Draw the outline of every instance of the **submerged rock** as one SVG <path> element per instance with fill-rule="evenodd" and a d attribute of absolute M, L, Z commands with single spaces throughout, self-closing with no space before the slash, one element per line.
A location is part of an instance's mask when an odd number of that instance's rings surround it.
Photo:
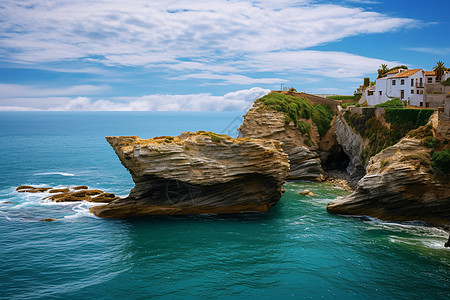
<path fill-rule="evenodd" d="M 48 187 L 44 188 L 29 186 L 23 185 L 16 188 L 16 191 L 22 193 L 37 193 L 46 192 L 52 189 L 53 188 Z"/>
<path fill-rule="evenodd" d="M 46 219 L 42 219 L 39 221 L 44 221 L 49 222 L 56 221 L 56 219 L 54 218 L 44 218 Z"/>
<path fill-rule="evenodd" d="M 301 195 L 308 196 L 318 196 L 309 190 L 302 190 L 304 191 L 300 192 Z"/>
<path fill-rule="evenodd" d="M 366 215 L 376 217 L 383 220 L 401 221 L 422 220 L 438 226 L 450 224 L 450 185 L 448 177 L 436 176 L 431 169 L 431 149 L 424 146 L 422 140 L 418 138 L 406 137 L 393 146 L 386 149 L 372 158 L 367 167 L 367 173 L 358 183 L 357 189 L 350 195 L 336 199 L 327 206 L 328 212 L 346 215 Z"/>
<path fill-rule="evenodd" d="M 176 137 L 158 137 L 145 140 L 135 136 L 106 138 L 118 156 L 123 165 L 128 169 L 135 183 L 134 187 L 127 198 L 114 200 L 107 205 L 92 207 L 91 212 L 100 217 L 124 218 L 151 215 L 175 215 L 237 213 L 253 211 L 264 212 L 277 203 L 284 191 L 282 187 L 289 169 L 288 158 L 283 152 L 279 143 L 272 140 L 259 140 L 247 138 L 234 139 L 224 135 L 220 135 L 209 132 L 186 132 Z"/>

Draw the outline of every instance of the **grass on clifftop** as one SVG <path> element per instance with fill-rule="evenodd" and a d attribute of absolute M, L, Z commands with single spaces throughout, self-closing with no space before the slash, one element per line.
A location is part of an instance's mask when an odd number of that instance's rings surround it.
<path fill-rule="evenodd" d="M 297 128 L 298 127 L 303 134 L 308 133 L 309 135 L 310 128 L 309 124 L 298 119 L 311 119 L 317 127 L 320 136 L 324 136 L 331 126 L 330 124 L 334 114 L 331 108 L 320 104 L 314 105 L 305 99 L 277 93 L 271 93 L 257 100 L 258 102 L 262 102 L 265 106 L 277 111 L 284 112 L 285 116 L 285 123 L 289 124 L 292 120 Z"/>
<path fill-rule="evenodd" d="M 391 124 L 389 129 L 378 120 L 375 116 L 375 110 L 368 110 L 362 115 L 352 113 L 348 111 L 344 114 L 344 118 L 350 126 L 364 138 L 369 140 L 368 146 L 364 148 L 361 154 L 361 161 L 364 166 L 370 158 L 386 148 L 395 144 L 412 130 L 425 125 L 434 111 L 433 110 L 411 109 L 402 109 L 386 108 L 385 121 Z"/>
<path fill-rule="evenodd" d="M 403 101 L 398 98 L 393 98 L 393 99 L 386 101 L 386 102 L 375 105 L 375 107 L 398 108 L 403 108 Z"/>

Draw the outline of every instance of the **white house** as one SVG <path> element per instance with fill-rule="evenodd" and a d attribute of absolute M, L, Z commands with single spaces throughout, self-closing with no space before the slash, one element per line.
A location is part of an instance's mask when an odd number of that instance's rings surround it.
<path fill-rule="evenodd" d="M 368 105 L 374 105 L 383 103 L 393 98 L 397 98 L 408 101 L 409 105 L 419 106 L 423 105 L 424 72 L 422 69 L 421 69 L 413 69 L 409 70 L 400 70 L 400 73 L 389 72 L 386 77 L 378 78 L 374 86 L 366 90 L 366 97 Z"/>
<path fill-rule="evenodd" d="M 410 69 L 412 70 L 397 69 L 387 73 L 386 77 L 378 78 L 375 85 L 367 88 L 365 94 L 368 105 L 374 105 L 383 103 L 393 98 L 397 98 L 407 101 L 409 105 L 416 106 L 423 106 L 424 100 L 424 90 L 425 84 L 439 83 L 441 81 L 437 79 L 434 71 L 424 71 L 421 69 Z M 450 73 L 446 72 L 441 80 L 444 80 L 450 77 Z"/>

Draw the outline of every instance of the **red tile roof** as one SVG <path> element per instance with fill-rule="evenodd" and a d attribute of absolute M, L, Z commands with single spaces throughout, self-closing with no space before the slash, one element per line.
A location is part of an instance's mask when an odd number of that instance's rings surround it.
<path fill-rule="evenodd" d="M 396 69 L 392 70 L 384 74 L 387 75 L 396 74 L 400 72 L 400 69 Z"/>
<path fill-rule="evenodd" d="M 408 77 L 422 70 L 423 69 L 410 69 L 412 70 L 407 70 L 401 73 L 391 77 L 389 78 L 399 78 Z"/>
<path fill-rule="evenodd" d="M 424 71 L 424 75 L 427 76 L 435 76 L 435 74 L 436 76 L 435 71 Z"/>

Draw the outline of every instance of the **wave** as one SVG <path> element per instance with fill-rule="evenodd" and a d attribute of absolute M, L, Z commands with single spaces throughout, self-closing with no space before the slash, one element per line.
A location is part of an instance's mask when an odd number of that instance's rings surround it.
<path fill-rule="evenodd" d="M 40 176 L 53 175 L 70 176 L 70 177 L 77 176 L 75 174 L 63 172 L 44 172 L 42 173 L 37 173 L 32 175 L 35 176 Z"/>
<path fill-rule="evenodd" d="M 64 216 L 64 220 L 72 220 L 87 217 L 100 219 L 100 218 L 91 213 L 90 210 L 91 207 L 100 205 L 104 205 L 104 203 L 93 203 L 85 201 L 82 201 L 82 202 L 72 208 L 72 209 L 75 213 L 76 214 Z"/>

